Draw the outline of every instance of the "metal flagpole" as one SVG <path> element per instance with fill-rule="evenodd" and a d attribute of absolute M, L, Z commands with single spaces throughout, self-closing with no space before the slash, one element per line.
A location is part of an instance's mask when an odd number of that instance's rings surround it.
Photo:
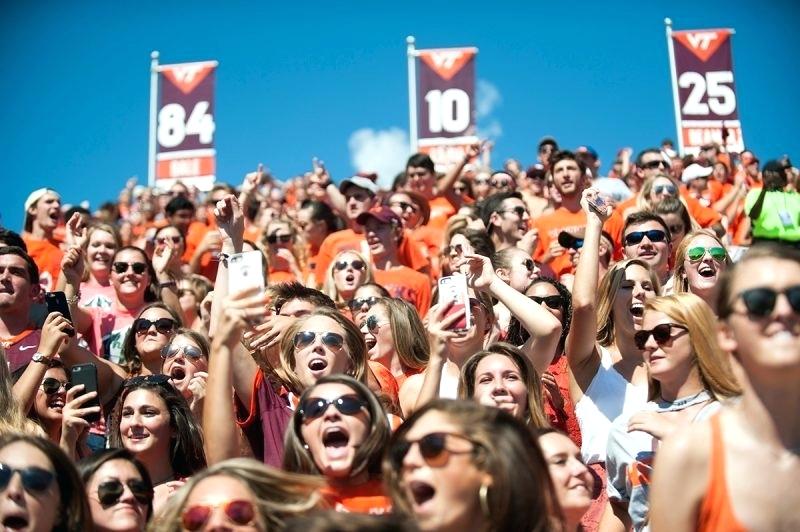
<path fill-rule="evenodd" d="M 676 77 L 676 70 L 674 52 L 674 48 L 672 36 L 672 21 L 669 17 L 664 19 L 667 41 L 673 97 L 674 104 L 675 122 L 677 134 L 678 150 L 679 155 L 684 156 L 684 146 L 682 134 L 680 106 L 678 83 Z"/>
<path fill-rule="evenodd" d="M 409 107 L 409 137 L 411 153 L 416 153 L 418 149 L 417 144 L 417 110 L 416 61 L 415 38 L 411 36 L 406 37 L 407 49 L 408 77 Z"/>
<path fill-rule="evenodd" d="M 150 98 L 149 121 L 148 161 L 148 186 L 152 187 L 155 186 L 156 174 L 156 135 L 157 121 L 156 117 L 157 109 L 157 105 L 159 54 L 158 50 L 151 52 L 150 83 Z"/>

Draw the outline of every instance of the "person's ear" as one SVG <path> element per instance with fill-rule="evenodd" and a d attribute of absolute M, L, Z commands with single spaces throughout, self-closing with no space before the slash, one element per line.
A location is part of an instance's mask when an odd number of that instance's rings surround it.
<path fill-rule="evenodd" d="M 510 278 L 510 270 L 506 268 L 496 268 L 495 271 L 496 275 L 502 280 L 507 283 L 509 282 Z"/>
<path fill-rule="evenodd" d="M 717 330 L 717 336 L 720 347 L 725 353 L 734 353 L 738 347 L 738 343 L 735 337 L 732 327 L 728 324 L 727 320 L 719 320 Z"/>
<path fill-rule="evenodd" d="M 492 225 L 496 226 L 500 224 L 500 213 L 496 211 L 492 212 L 489 218 L 489 226 L 493 226 Z"/>

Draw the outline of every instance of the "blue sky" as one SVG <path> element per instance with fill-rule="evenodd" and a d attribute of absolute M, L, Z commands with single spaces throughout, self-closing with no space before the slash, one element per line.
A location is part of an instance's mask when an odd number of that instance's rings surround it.
<path fill-rule="evenodd" d="M 312 155 L 323 159 L 337 180 L 354 172 L 358 164 L 395 168 L 408 128 L 405 36 L 415 34 L 419 47 L 478 46 L 477 75 L 481 81 L 484 111 L 478 125 L 496 140 L 495 163 L 514 156 L 526 164 L 533 161 L 538 138 L 551 133 L 567 148 L 589 143 L 598 151 L 606 169 L 620 147 L 631 146 L 636 150 L 676 137 L 663 20 L 670 15 L 677 29 L 735 27 L 733 46 L 737 93 L 746 144 L 765 160 L 786 153 L 800 160 L 800 74 L 796 55 L 800 49 L 800 7 L 794 1 L 546 2 L 258 2 L 5 2 L 0 10 L 0 98 L 4 102 L 0 130 L 3 159 L 0 211 L 3 225 L 19 229 L 25 196 L 38 186 L 54 186 L 70 204 L 89 199 L 93 208 L 116 195 L 127 177 L 135 175 L 146 181 L 149 69 L 149 51 L 159 49 L 163 63 L 218 59 L 216 106 L 218 179 L 237 183 L 261 161 L 282 179 L 308 170 Z"/>

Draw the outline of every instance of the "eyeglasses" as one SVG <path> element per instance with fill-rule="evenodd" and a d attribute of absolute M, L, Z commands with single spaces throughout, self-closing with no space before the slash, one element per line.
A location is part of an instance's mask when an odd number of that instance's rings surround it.
<path fill-rule="evenodd" d="M 173 319 L 167 318 L 159 318 L 154 321 L 143 318 L 139 318 L 134 321 L 132 328 L 136 334 L 144 333 L 149 330 L 151 326 L 155 326 L 157 332 L 164 335 L 169 335 L 175 327 L 176 323 Z"/>
<path fill-rule="evenodd" d="M 315 419 L 323 415 L 331 404 L 343 415 L 352 416 L 358 414 L 362 409 L 366 409 L 367 405 L 365 401 L 354 395 L 344 395 L 332 400 L 321 398 L 310 398 L 305 400 L 300 407 L 299 413 L 302 417 L 303 421 L 307 421 Z"/>
<path fill-rule="evenodd" d="M 294 347 L 297 349 L 302 349 L 313 343 L 318 335 L 321 336 L 322 343 L 327 346 L 336 349 L 342 348 L 344 341 L 343 336 L 337 333 L 329 332 L 319 333 L 311 331 L 301 331 L 296 334 L 293 340 Z"/>
<path fill-rule="evenodd" d="M 651 334 L 659 347 L 672 338 L 672 329 L 674 328 L 688 331 L 687 327 L 679 324 L 669 323 L 658 325 L 650 330 L 641 330 L 636 332 L 634 336 L 634 342 L 638 349 L 643 350 Z"/>
<path fill-rule="evenodd" d="M 141 375 L 128 379 L 123 382 L 123 388 L 139 387 L 145 385 L 160 385 L 169 384 L 170 378 L 168 375 L 160 374 L 153 374 L 149 375 Z"/>
<path fill-rule="evenodd" d="M 371 315 L 366 318 L 366 325 L 369 332 L 373 334 L 377 333 L 380 326 L 385 324 L 389 322 L 380 322 L 378 317 L 374 315 Z"/>
<path fill-rule="evenodd" d="M 512 185 L 511 181 L 505 180 L 490 180 L 490 185 L 495 188 L 508 188 Z"/>
<path fill-rule="evenodd" d="M 737 295 L 736 299 L 741 298 L 747 310 L 748 314 L 754 317 L 762 318 L 770 315 L 774 310 L 777 300 L 778 294 L 784 294 L 788 301 L 792 310 L 796 314 L 800 314 L 800 285 L 796 285 L 777 291 L 771 288 L 765 287 L 755 288 L 743 291 Z"/>
<path fill-rule="evenodd" d="M 650 230 L 646 231 L 635 231 L 627 234 L 624 238 L 624 242 L 626 246 L 635 245 L 640 244 L 645 236 L 653 243 L 662 242 L 666 240 L 666 233 L 662 230 Z"/>
<path fill-rule="evenodd" d="M 657 185 L 653 187 L 653 192 L 657 195 L 665 193 L 671 195 L 677 195 L 677 188 L 673 185 Z"/>
<path fill-rule="evenodd" d="M 415 212 L 419 209 L 414 205 L 406 202 L 399 201 L 395 201 L 397 202 L 392 202 L 391 201 L 390 206 L 398 206 L 404 211 L 411 210 L 409 211 Z"/>
<path fill-rule="evenodd" d="M 506 213 L 515 213 L 519 218 L 523 218 L 528 212 L 524 207 L 518 206 L 511 209 L 506 209 L 499 212 Z"/>
<path fill-rule="evenodd" d="M 667 163 L 663 160 L 656 160 L 644 163 L 640 166 L 645 169 L 656 169 L 661 167 L 665 168 L 669 167 Z"/>
<path fill-rule="evenodd" d="M 368 309 L 377 303 L 381 298 L 376 296 L 369 296 L 371 297 L 359 298 L 355 298 L 349 301 L 348 305 L 351 311 L 355 312 L 363 308 L 364 305 L 366 305 Z"/>
<path fill-rule="evenodd" d="M 344 261 L 337 261 L 334 266 L 335 271 L 341 271 L 345 270 L 348 266 L 352 266 L 353 269 L 360 271 L 365 269 L 365 263 L 358 259 L 356 259 L 350 262 Z"/>
<path fill-rule="evenodd" d="M 157 244 L 162 245 L 166 244 L 168 240 L 175 244 L 179 244 L 182 240 L 182 236 L 173 236 L 171 237 L 157 237 L 156 240 Z"/>
<path fill-rule="evenodd" d="M 270 244 L 275 244 L 280 241 L 280 242 L 285 244 L 291 242 L 292 238 L 292 235 L 279 235 L 271 234 L 273 235 L 268 235 L 266 240 Z"/>
<path fill-rule="evenodd" d="M 0 463 L 0 491 L 4 491 L 8 486 L 14 474 L 19 472 L 21 479 L 23 488 L 30 493 L 40 494 L 46 491 L 50 486 L 55 478 L 55 473 L 36 466 L 31 466 L 23 468 L 15 468 L 5 464 Z"/>
<path fill-rule="evenodd" d="M 522 263 L 528 271 L 528 272 L 532 273 L 536 270 L 536 266 L 535 262 L 531 259 L 525 259 Z"/>
<path fill-rule="evenodd" d="M 124 485 L 118 478 L 100 483 L 97 490 L 98 499 L 103 507 L 108 507 L 118 503 L 123 494 L 124 490 Z M 152 501 L 153 495 L 153 490 L 143 479 L 129 479 L 126 483 L 134 497 L 141 505 L 148 505 Z"/>
<path fill-rule="evenodd" d="M 715 261 L 720 262 L 724 261 L 727 256 L 726 250 L 721 246 L 707 248 L 703 247 L 695 247 L 687 249 L 687 256 L 690 261 L 694 262 L 699 261 L 708 253 Z"/>
<path fill-rule="evenodd" d="M 195 346 L 187 345 L 179 346 L 181 345 L 166 345 L 161 350 L 161 357 L 164 359 L 168 359 L 177 355 L 182 351 L 187 358 L 198 358 L 204 355 L 201 349 Z"/>
<path fill-rule="evenodd" d="M 676 224 L 672 225 L 668 225 L 669 230 L 671 235 L 675 235 L 684 232 L 684 225 L 682 224 Z"/>
<path fill-rule="evenodd" d="M 417 443 L 421 455 L 428 466 L 437 468 L 442 467 L 446 464 L 449 459 L 450 454 L 470 454 L 475 452 L 481 446 L 466 436 L 460 434 L 439 432 L 433 432 L 415 441 L 405 440 L 398 440 L 389 451 L 389 458 L 394 469 L 399 470 L 402 466 L 403 461 L 413 445 Z M 468 450 L 459 451 L 448 448 L 447 444 L 449 439 L 460 439 L 472 443 L 473 447 Z"/>
<path fill-rule="evenodd" d="M 71 383 L 67 381 L 60 381 L 54 378 L 46 378 L 42 381 L 41 386 L 45 394 L 50 395 L 54 394 L 60 391 L 63 386 L 64 391 L 69 390 Z"/>
<path fill-rule="evenodd" d="M 452 245 L 446 246 L 443 250 L 444 255 L 448 256 L 454 253 L 457 255 L 461 255 L 465 252 L 462 244 Z"/>
<path fill-rule="evenodd" d="M 236 525 L 243 526 L 251 524 L 254 520 L 256 516 L 255 507 L 251 501 L 237 499 L 211 504 L 198 504 L 187 507 L 181 514 L 181 519 L 184 529 L 191 531 L 195 531 L 200 529 L 204 526 L 211 516 L 215 508 L 222 508 L 227 519 Z"/>
<path fill-rule="evenodd" d="M 143 262 L 136 262 L 132 263 L 122 262 L 114 262 L 112 266 L 115 273 L 119 274 L 123 274 L 127 272 L 129 268 L 132 268 L 135 274 L 140 275 L 144 273 L 147 269 L 147 264 Z"/>
<path fill-rule="evenodd" d="M 561 295 L 553 295 L 551 296 L 527 296 L 532 300 L 541 305 L 543 303 L 549 307 L 553 309 L 558 309 L 562 307 L 563 301 Z"/>

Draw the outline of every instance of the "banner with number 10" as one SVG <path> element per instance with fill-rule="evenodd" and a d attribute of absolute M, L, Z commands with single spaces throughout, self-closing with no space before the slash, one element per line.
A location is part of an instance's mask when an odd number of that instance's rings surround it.
<path fill-rule="evenodd" d="M 214 147 L 215 122 L 214 117 L 214 88 L 216 62 L 191 63 L 159 66 L 160 98 L 158 106 L 156 125 L 156 185 L 165 189 L 178 180 L 206 191 L 211 189 L 215 179 L 216 153 Z"/>

